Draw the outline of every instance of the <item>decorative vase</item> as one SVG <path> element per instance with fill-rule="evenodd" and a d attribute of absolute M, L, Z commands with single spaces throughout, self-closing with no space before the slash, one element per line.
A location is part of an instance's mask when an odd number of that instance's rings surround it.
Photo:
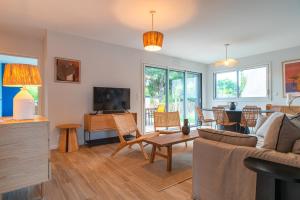
<path fill-rule="evenodd" d="M 234 102 L 230 102 L 229 109 L 231 110 L 235 110 L 236 108 L 236 103 Z"/>
<path fill-rule="evenodd" d="M 190 132 L 190 127 L 188 119 L 184 119 L 184 124 L 182 128 L 182 132 L 183 134 L 188 135 Z"/>

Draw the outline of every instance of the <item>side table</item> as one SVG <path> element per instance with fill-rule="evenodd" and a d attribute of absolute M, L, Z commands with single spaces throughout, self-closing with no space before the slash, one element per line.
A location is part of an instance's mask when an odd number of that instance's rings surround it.
<path fill-rule="evenodd" d="M 79 147 L 78 145 L 77 134 L 77 128 L 79 128 L 82 126 L 79 124 L 63 124 L 56 126 L 56 127 L 60 129 L 59 149 L 60 152 L 73 152 L 78 151 Z"/>
<path fill-rule="evenodd" d="M 256 200 L 300 200 L 300 168 L 290 166 L 273 162 L 251 157 L 249 157 L 244 160 L 244 165 L 249 169 L 257 173 L 256 194 Z"/>

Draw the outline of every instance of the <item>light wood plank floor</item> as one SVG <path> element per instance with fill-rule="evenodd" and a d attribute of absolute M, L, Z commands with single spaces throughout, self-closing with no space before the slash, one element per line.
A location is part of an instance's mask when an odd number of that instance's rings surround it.
<path fill-rule="evenodd" d="M 51 152 L 52 168 L 52 180 L 45 184 L 45 196 L 47 200 L 70 200 L 97 199 L 105 200 L 124 199 L 132 200 L 139 199 L 152 200 L 156 199 L 169 200 L 180 200 L 191 199 L 192 185 L 191 179 L 185 181 L 159 192 L 147 184 L 147 180 L 139 178 L 134 180 L 133 175 L 134 171 L 128 171 L 128 169 L 123 169 L 122 166 L 117 166 L 113 165 L 113 162 L 108 162 L 109 156 L 116 147 L 116 144 L 104 145 L 90 148 L 82 146 L 79 152 L 63 154 L 55 150 Z M 31 199 L 36 196 L 37 190 L 31 188 L 28 192 L 20 191 L 14 192 L 4 195 L 4 200 L 27 199 L 26 194 Z M 104 173 L 110 174 L 104 180 L 101 175 Z M 114 158 L 118 160 L 118 155 Z M 192 145 L 191 141 L 188 145 Z M 125 159 L 123 163 L 127 163 Z"/>

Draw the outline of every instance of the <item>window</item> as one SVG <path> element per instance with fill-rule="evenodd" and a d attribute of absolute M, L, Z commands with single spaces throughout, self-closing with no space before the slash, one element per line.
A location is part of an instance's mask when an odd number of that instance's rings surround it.
<path fill-rule="evenodd" d="M 215 77 L 216 83 L 216 98 L 233 98 L 237 97 L 237 74 L 234 70 L 233 72 L 229 72 L 217 73 Z"/>
<path fill-rule="evenodd" d="M 268 96 L 267 91 L 268 87 L 267 76 L 267 67 L 261 67 L 259 68 L 255 68 L 243 70 L 239 71 L 239 97 L 266 97 Z"/>
<path fill-rule="evenodd" d="M 227 72 L 218 72 L 214 74 L 215 96 L 216 99 L 237 98 L 268 98 L 268 83 L 269 79 L 268 74 L 268 65 L 263 65 L 261 66 L 257 66 L 255 67 L 238 70 Z"/>
<path fill-rule="evenodd" d="M 0 53 L 0 79 L 1 77 L 0 86 L 0 116 L 12 116 L 13 114 L 13 99 L 16 94 L 20 91 L 20 87 L 5 87 L 2 82 L 5 65 L 9 63 L 19 63 L 37 65 L 39 61 L 35 58 L 22 57 L 6 55 L 1 55 Z M 38 109 L 39 91 L 38 87 L 34 86 L 26 86 L 29 92 L 33 97 L 34 98 L 36 114 L 37 114 Z"/>
<path fill-rule="evenodd" d="M 154 130 L 153 123 L 153 114 L 156 110 L 165 111 L 179 111 L 181 124 L 186 117 L 188 119 L 191 126 L 197 126 L 197 117 L 195 111 L 195 106 L 201 105 L 201 74 L 199 73 L 190 72 L 177 70 L 173 70 L 165 68 L 160 68 L 149 66 L 145 66 L 144 71 L 144 122 L 145 132 L 150 132 Z"/>

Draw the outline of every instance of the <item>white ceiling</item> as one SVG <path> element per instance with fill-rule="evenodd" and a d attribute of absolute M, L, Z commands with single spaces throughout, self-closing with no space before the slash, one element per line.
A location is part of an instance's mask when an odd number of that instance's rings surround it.
<path fill-rule="evenodd" d="M 163 49 L 160 53 L 205 63 L 210 63 L 224 57 L 224 43 L 232 43 L 229 49 L 229 56 L 237 58 L 300 45 L 300 0 L 0 0 L 0 31 L 7 26 L 16 28 L 21 27 L 35 28 L 41 30 L 45 29 L 72 34 L 133 48 L 142 49 L 142 33 L 149 30 L 151 26 L 151 17 L 148 11 L 154 8 L 157 12 L 154 24 L 154 28 L 164 33 L 165 37 Z"/>

